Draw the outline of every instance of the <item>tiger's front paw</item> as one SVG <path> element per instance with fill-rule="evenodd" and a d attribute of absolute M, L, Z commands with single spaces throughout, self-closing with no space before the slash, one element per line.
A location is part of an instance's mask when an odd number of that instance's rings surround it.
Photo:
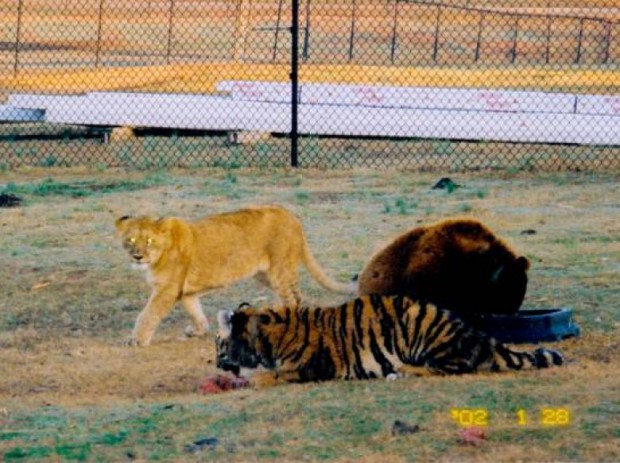
<path fill-rule="evenodd" d="M 267 387 L 272 387 L 280 382 L 272 372 L 265 371 L 267 372 L 257 372 L 253 373 L 249 380 L 249 386 L 255 389 L 261 389 Z"/>

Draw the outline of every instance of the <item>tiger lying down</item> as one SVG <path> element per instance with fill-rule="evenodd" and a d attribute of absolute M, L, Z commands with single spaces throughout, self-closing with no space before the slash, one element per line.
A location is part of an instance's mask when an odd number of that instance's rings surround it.
<path fill-rule="evenodd" d="M 540 348 L 531 353 L 515 351 L 471 327 L 451 312 L 439 309 L 430 304 L 418 303 L 403 296 L 361 296 L 338 307 L 326 308 L 254 308 L 244 303 L 235 311 L 222 311 L 218 313 L 219 331 L 217 339 L 217 367 L 238 374 L 241 368 L 255 369 L 249 381 L 256 388 L 284 382 L 302 382 L 341 379 L 397 378 L 404 375 L 457 374 L 481 371 L 501 371 L 548 367 L 562 364 L 563 357 L 556 351 Z"/>

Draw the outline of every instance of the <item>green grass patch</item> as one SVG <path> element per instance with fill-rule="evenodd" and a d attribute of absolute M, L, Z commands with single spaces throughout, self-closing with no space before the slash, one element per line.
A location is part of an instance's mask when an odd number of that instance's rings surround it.
<path fill-rule="evenodd" d="M 75 198 L 86 197 L 94 195 L 134 191 L 149 188 L 166 184 L 170 181 L 167 176 L 160 174 L 152 174 L 146 176 L 140 181 L 122 180 L 118 181 L 100 182 L 92 180 L 83 180 L 72 182 L 68 182 L 58 181 L 52 178 L 48 178 L 36 183 L 18 184 L 12 183 L 5 184 L 4 188 L 0 189 L 0 193 L 10 193 L 20 195 L 35 197 L 48 197 L 55 196 Z"/>

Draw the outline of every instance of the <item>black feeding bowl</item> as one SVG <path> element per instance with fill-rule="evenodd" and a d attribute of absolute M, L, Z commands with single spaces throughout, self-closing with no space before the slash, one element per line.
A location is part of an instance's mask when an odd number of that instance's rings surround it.
<path fill-rule="evenodd" d="M 480 321 L 480 328 L 500 342 L 511 343 L 527 343 L 550 342 L 558 341 L 566 338 L 579 336 L 581 328 L 572 321 L 572 310 L 565 308 L 555 308 L 553 309 L 529 310 L 521 310 L 513 315 L 497 315 L 486 317 Z"/>

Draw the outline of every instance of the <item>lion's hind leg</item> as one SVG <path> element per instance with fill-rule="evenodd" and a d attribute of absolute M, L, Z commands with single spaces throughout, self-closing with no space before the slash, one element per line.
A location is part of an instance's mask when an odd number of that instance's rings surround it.
<path fill-rule="evenodd" d="M 299 276 L 297 270 L 291 270 L 287 271 L 282 269 L 278 271 L 270 271 L 265 275 L 269 286 L 279 297 L 284 305 L 288 307 L 299 307 L 301 303 L 301 293 L 299 289 L 298 282 Z"/>

